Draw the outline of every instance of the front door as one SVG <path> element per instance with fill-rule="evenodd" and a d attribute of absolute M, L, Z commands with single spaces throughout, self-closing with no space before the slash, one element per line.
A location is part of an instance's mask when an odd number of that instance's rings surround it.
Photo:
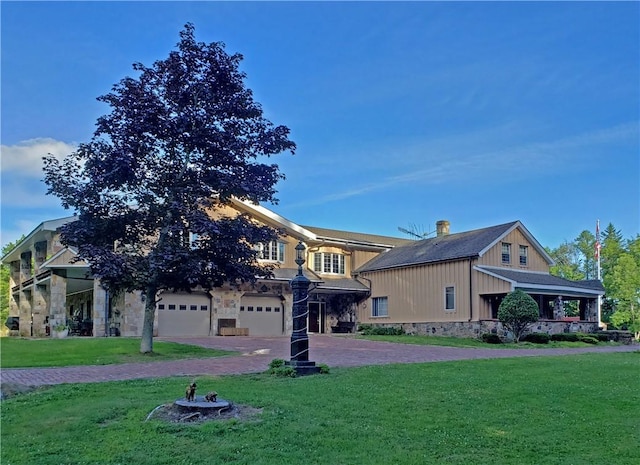
<path fill-rule="evenodd" d="M 309 302 L 308 307 L 309 311 L 308 320 L 308 332 L 313 333 L 325 333 L 324 326 L 325 304 L 324 302 Z"/>

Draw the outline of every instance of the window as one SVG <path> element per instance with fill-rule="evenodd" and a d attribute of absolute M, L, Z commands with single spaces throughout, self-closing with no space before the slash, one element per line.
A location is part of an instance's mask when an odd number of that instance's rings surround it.
<path fill-rule="evenodd" d="M 372 317 L 383 317 L 388 316 L 388 297 L 376 297 L 372 299 Z"/>
<path fill-rule="evenodd" d="M 190 305 L 190 310 L 193 311 L 197 311 L 198 307 L 197 305 Z"/>
<path fill-rule="evenodd" d="M 201 311 L 206 311 L 208 310 L 208 306 L 206 305 L 201 305 L 200 308 Z"/>
<path fill-rule="evenodd" d="M 258 259 L 262 260 L 271 261 L 284 262 L 285 258 L 285 244 L 282 242 L 272 241 L 268 243 L 261 243 L 256 245 L 255 248 L 258 252 Z"/>
<path fill-rule="evenodd" d="M 158 308 L 159 310 L 163 310 L 165 309 L 165 305 L 163 304 L 158 304 Z"/>
<path fill-rule="evenodd" d="M 179 310 L 184 311 L 188 310 L 187 309 L 187 306 L 183 304 L 181 305 L 179 305 Z"/>
<path fill-rule="evenodd" d="M 168 307 L 169 310 L 174 310 L 176 309 L 176 305 L 174 304 L 169 304 Z"/>
<path fill-rule="evenodd" d="M 343 254 L 329 253 L 315 253 L 314 256 L 313 268 L 315 272 L 345 275 L 345 258 Z"/>
<path fill-rule="evenodd" d="M 445 310 L 451 311 L 455 310 L 455 287 L 453 286 L 448 286 L 446 287 L 445 288 Z"/>
<path fill-rule="evenodd" d="M 527 266 L 528 264 L 528 246 L 519 245 L 519 264 L 522 266 Z"/>
<path fill-rule="evenodd" d="M 505 264 L 510 264 L 511 262 L 511 244 L 509 243 L 504 243 L 503 241 L 502 246 L 502 263 Z"/>

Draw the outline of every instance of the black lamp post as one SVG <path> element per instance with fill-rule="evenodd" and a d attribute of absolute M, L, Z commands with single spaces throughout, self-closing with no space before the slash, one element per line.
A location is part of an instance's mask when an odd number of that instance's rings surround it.
<path fill-rule="evenodd" d="M 315 365 L 315 362 L 309 361 L 309 341 L 307 331 L 308 305 L 308 290 L 310 282 L 308 278 L 304 276 L 302 266 L 305 262 L 304 251 L 305 253 L 305 247 L 300 240 L 298 244 L 295 248 L 296 252 L 296 257 L 295 261 L 298 266 L 298 271 L 296 276 L 292 279 L 291 284 L 293 295 L 293 329 L 291 337 L 291 360 L 285 364 L 294 368 L 298 375 L 305 375 L 318 373 L 320 368 Z"/>

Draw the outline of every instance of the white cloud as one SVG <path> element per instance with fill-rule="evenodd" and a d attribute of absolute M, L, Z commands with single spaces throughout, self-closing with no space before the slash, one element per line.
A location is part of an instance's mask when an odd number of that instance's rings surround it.
<path fill-rule="evenodd" d="M 50 153 L 60 159 L 74 151 L 76 149 L 76 145 L 60 141 L 50 138 L 39 138 L 23 141 L 14 145 L 1 145 L 1 172 L 4 174 L 8 173 L 17 174 L 34 178 L 41 178 L 43 175 L 43 163 L 42 158 Z"/>

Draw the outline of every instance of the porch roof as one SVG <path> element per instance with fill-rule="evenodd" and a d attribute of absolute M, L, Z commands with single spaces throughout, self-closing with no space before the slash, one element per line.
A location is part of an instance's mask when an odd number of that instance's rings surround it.
<path fill-rule="evenodd" d="M 484 266 L 475 266 L 474 269 L 481 272 L 494 277 L 511 283 L 513 288 L 518 288 L 528 292 L 577 297 L 589 297 L 593 298 L 604 294 L 604 288 L 602 284 L 599 280 L 591 280 L 573 281 L 541 272 L 530 272 L 496 267 Z"/>
<path fill-rule="evenodd" d="M 364 284 L 354 279 L 348 278 L 331 279 L 325 280 L 306 268 L 303 272 L 304 276 L 308 278 L 315 287 L 314 292 L 333 292 L 337 293 L 352 292 L 361 292 L 365 293 L 369 292 L 369 288 Z M 278 268 L 273 271 L 274 275 L 273 279 L 280 281 L 291 281 L 297 274 L 297 268 Z"/>

